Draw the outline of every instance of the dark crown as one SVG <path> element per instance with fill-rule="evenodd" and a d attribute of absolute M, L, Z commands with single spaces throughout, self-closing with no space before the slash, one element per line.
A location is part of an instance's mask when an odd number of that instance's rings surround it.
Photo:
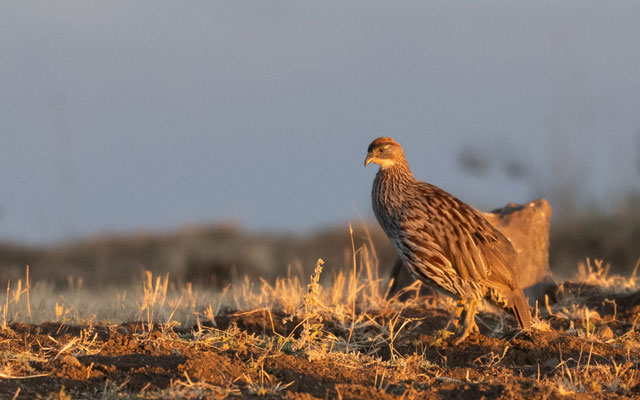
<path fill-rule="evenodd" d="M 392 139 L 393 138 L 387 137 L 380 137 L 371 142 L 371 143 L 368 148 L 368 152 L 371 152 L 373 149 L 378 147 L 382 145 L 393 144 L 393 145 L 397 145 L 399 144 Z"/>

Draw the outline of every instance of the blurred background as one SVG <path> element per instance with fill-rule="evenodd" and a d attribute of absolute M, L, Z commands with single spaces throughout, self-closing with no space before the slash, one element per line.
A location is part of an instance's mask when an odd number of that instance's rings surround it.
<path fill-rule="evenodd" d="M 30 263 L 35 277 L 65 283 L 74 276 L 101 283 L 127 279 L 131 273 L 152 267 L 188 279 L 198 276 L 219 286 L 244 273 L 268 277 L 284 275 L 289 265 L 304 274 L 321 256 L 340 268 L 351 246 L 347 221 L 357 224 L 355 242 L 364 240 L 368 226 L 384 265 L 394 260 L 389 245 L 373 221 L 369 192 L 376 168 L 362 168 L 368 142 L 379 136 L 392 136 L 403 146 L 416 177 L 438 185 L 484 211 L 545 196 L 554 208 L 551 238 L 551 268 L 557 271 L 574 268 L 585 256 L 603 258 L 621 272 L 631 271 L 640 252 L 640 4 L 633 2 L 604 3 L 595 1 L 481 2 L 444 1 L 396 3 L 377 1 L 323 2 L 184 2 L 142 1 L 86 2 L 76 1 L 44 2 L 4 1 L 0 7 L 0 235 L 0 278 L 16 276 Z"/>

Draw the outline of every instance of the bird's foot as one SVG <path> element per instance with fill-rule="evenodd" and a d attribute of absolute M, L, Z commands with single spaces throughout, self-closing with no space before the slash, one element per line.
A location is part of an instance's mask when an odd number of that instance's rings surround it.
<path fill-rule="evenodd" d="M 452 337 L 453 341 L 453 345 L 458 345 L 462 343 L 466 338 L 470 336 L 471 333 L 479 333 L 479 329 L 475 321 L 471 324 L 468 324 L 463 327 L 463 329 Z"/>
<path fill-rule="evenodd" d="M 456 308 L 454 312 L 445 329 L 451 332 L 455 333 L 459 331 L 460 327 L 459 323 L 462 314 L 465 308 L 466 303 L 465 300 L 458 300 L 456 304 Z"/>
<path fill-rule="evenodd" d="M 450 320 L 447 324 L 443 330 L 448 332 L 451 334 L 455 333 L 460 331 L 461 328 L 458 322 L 459 321 Z"/>

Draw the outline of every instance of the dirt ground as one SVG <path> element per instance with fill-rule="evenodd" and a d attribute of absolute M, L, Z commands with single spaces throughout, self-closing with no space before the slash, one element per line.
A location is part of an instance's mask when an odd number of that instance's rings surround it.
<path fill-rule="evenodd" d="M 476 399 L 633 398 L 640 398 L 640 333 L 636 330 L 640 308 L 640 292 L 611 294 L 594 285 L 565 283 L 558 291 L 559 303 L 540 312 L 540 320 L 532 332 L 517 332 L 513 317 L 487 310 L 479 314 L 480 334 L 474 334 L 460 346 L 453 346 L 443 330 L 449 318 L 449 310 L 436 307 L 427 299 L 412 300 L 395 309 L 369 310 L 364 318 L 342 321 L 327 315 L 317 315 L 314 321 L 286 320 L 287 315 L 267 308 L 241 312 L 224 311 L 211 322 L 188 328 L 137 322 L 117 325 L 89 324 L 82 326 L 48 323 L 37 326 L 20 323 L 11 324 L 0 332 L 0 352 L 3 364 L 0 370 L 0 398 L 102 398 L 244 398 L 335 399 Z"/>

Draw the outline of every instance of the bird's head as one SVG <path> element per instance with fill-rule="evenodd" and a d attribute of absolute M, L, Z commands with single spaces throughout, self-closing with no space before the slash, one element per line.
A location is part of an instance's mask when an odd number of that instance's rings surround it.
<path fill-rule="evenodd" d="M 387 137 L 382 137 L 374 140 L 368 147 L 368 153 L 364 163 L 365 168 L 369 163 L 375 163 L 379 165 L 382 170 L 400 163 L 406 163 L 403 151 L 400 145 L 391 138 Z"/>

